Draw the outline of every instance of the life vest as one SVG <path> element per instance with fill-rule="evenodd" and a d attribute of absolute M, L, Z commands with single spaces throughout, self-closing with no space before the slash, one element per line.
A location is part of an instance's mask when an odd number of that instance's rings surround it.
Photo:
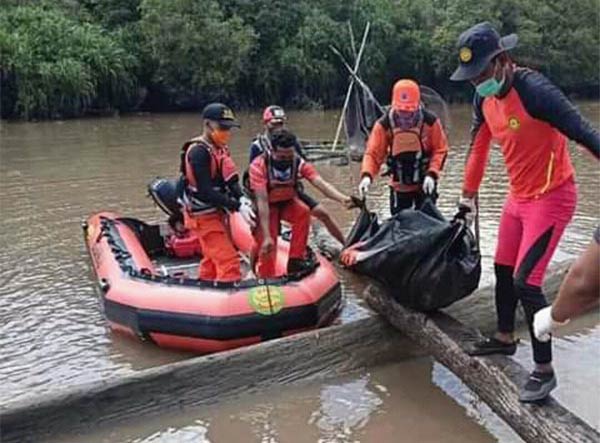
<path fill-rule="evenodd" d="M 391 112 L 385 116 L 383 123 L 390 131 L 391 141 L 388 153 L 388 163 L 393 182 L 407 186 L 412 186 L 420 184 L 424 180 L 429 159 L 427 155 L 423 141 L 424 136 L 425 116 L 422 118 L 417 126 L 407 129 L 402 129 L 396 126 L 392 117 Z"/>
<path fill-rule="evenodd" d="M 256 138 L 256 140 L 262 151 L 263 152 L 271 151 L 272 150 L 272 146 L 270 138 L 268 134 L 266 133 L 260 133 Z"/>
<path fill-rule="evenodd" d="M 182 195 L 182 204 L 187 211 L 192 214 L 204 214 L 217 211 L 218 208 L 210 203 L 202 201 L 198 196 L 197 184 L 189 157 L 192 148 L 197 146 L 201 149 L 206 149 L 211 158 L 210 171 L 211 186 L 213 190 L 223 193 L 227 192 L 226 183 L 238 174 L 237 169 L 231 157 L 227 147 L 218 149 L 211 145 L 203 137 L 195 137 L 188 141 L 182 146 L 181 153 L 180 169 L 184 182 L 184 189 Z"/>
<path fill-rule="evenodd" d="M 267 172 L 267 179 L 268 199 L 269 203 L 278 203 L 291 200 L 297 195 L 298 179 L 298 175 L 300 167 L 301 159 L 296 156 L 289 167 L 283 170 L 277 168 L 268 150 L 263 154 L 264 158 L 264 162 Z"/>

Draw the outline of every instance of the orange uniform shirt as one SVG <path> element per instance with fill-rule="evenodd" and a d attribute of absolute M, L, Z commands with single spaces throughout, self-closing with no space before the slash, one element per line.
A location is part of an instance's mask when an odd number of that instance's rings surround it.
<path fill-rule="evenodd" d="M 386 114 L 376 122 L 369 137 L 361 168 L 361 176 L 368 175 L 373 179 L 378 175 L 381 167 L 388 157 L 392 143 L 392 134 L 388 121 L 388 117 Z M 425 153 L 430 159 L 427 171 L 437 178 L 440 174 L 443 167 L 448 150 L 448 143 L 447 138 L 440 121 L 433 113 L 425 110 L 422 135 L 422 141 Z"/>
<path fill-rule="evenodd" d="M 567 137 L 576 141 L 585 147 L 598 158 L 600 148 L 599 135 L 560 91 L 541 74 L 528 69 L 516 68 L 512 86 L 506 95 L 500 98 L 475 96 L 474 105 L 471 148 L 468 156 L 463 186 L 463 190 L 470 193 L 477 192 L 483 177 L 489 154 L 491 140 L 499 143 L 506 164 L 510 185 L 510 191 L 513 196 L 520 199 L 536 198 L 558 187 L 575 174 L 568 150 Z"/>
<path fill-rule="evenodd" d="M 268 173 L 264 156 L 260 155 L 252 161 L 249 167 L 250 186 L 253 191 L 263 191 L 267 192 L 268 180 Z M 313 165 L 301 159 L 298 169 L 298 179 L 306 178 L 311 181 L 319 177 L 319 173 Z"/>

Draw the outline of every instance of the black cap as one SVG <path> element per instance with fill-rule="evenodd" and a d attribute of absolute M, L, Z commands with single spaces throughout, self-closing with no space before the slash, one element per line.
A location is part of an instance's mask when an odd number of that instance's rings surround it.
<path fill-rule="evenodd" d="M 519 37 L 515 34 L 511 34 L 507 36 L 501 37 L 494 27 L 488 22 L 483 22 L 475 25 L 462 33 L 459 37 L 457 46 L 458 46 L 460 64 L 450 78 L 453 81 L 459 81 L 470 80 L 481 74 L 486 68 L 491 60 L 500 53 L 515 48 Z"/>
<path fill-rule="evenodd" d="M 214 121 L 218 123 L 221 127 L 227 128 L 236 127 L 240 127 L 240 125 L 235 118 L 233 111 L 227 106 L 221 103 L 211 103 L 204 108 L 202 112 L 202 118 L 208 120 Z"/>

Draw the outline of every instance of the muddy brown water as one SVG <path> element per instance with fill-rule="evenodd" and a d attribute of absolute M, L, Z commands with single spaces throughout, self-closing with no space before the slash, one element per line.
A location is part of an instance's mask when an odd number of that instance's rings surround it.
<path fill-rule="evenodd" d="M 113 377 L 188 357 L 181 353 L 169 352 L 123 338 L 108 331 L 92 283 L 79 222 L 93 211 L 110 210 L 156 222 L 163 217 L 146 196 L 146 185 L 152 177 L 176 175 L 180 143 L 196 133 L 200 121 L 196 114 L 163 114 L 39 123 L 5 123 L 0 125 L 0 208 L 3 217 L 0 233 L 0 402 L 5 406 L 23 399 L 91 381 Z M 197 413 L 122 430 L 107 441 L 186 441 L 188 433 L 214 441 L 228 441 L 240 431 L 259 441 L 392 441 L 397 430 L 412 428 L 405 441 L 451 441 L 450 430 L 462 436 L 462 441 L 513 441 L 514 437 L 492 413 L 476 412 L 484 408 L 444 367 L 426 358 L 385 367 L 315 386 L 301 392 L 283 390 L 262 398 L 243 399 Z M 593 425 L 599 425 L 598 404 L 592 393 L 598 393 L 599 332 L 594 315 L 583 321 L 573 322 L 564 340 L 557 340 L 556 357 L 561 383 L 556 396 Z M 600 170 L 596 162 L 577 148 L 571 147 L 580 191 L 577 212 L 555 255 L 556 260 L 574 257 L 586 246 L 599 219 Z M 492 283 L 491 266 L 500 211 L 507 188 L 503 161 L 495 148 L 481 189 L 481 234 L 485 273 L 481 285 Z M 440 209 L 451 216 L 458 197 L 467 145 L 470 110 L 468 106 L 451 107 L 451 150 L 440 186 Z M 291 112 L 288 123 L 303 139 L 331 139 L 338 119 L 336 112 Z M 364 279 L 340 270 L 347 302 L 340 321 L 348 321 L 367 314 L 359 296 L 366 284 Z M 243 127 L 235 136 L 231 147 L 238 165 L 246 165 L 248 141 L 261 129 L 259 113 L 240 114 Z M 340 167 L 323 161 L 317 167 L 326 178 L 344 190 L 356 189 L 359 164 Z M 371 205 L 387 216 L 387 188 L 381 179 L 370 193 Z M 356 215 L 327 200 L 326 205 L 346 231 Z M 578 106 L 598 126 L 600 109 L 599 103 L 585 102 Z M 349 393 L 342 402 L 350 413 L 339 407 L 337 389 Z M 416 385 L 406 371 L 426 381 Z M 527 349 L 517 355 L 529 365 Z M 306 429 L 306 435 L 293 434 Z"/>

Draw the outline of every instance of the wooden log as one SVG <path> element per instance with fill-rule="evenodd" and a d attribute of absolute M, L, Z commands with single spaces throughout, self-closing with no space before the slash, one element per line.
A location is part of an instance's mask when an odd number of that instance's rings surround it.
<path fill-rule="evenodd" d="M 99 424 L 112 424 L 139 417 L 152 416 L 178 409 L 210 403 L 244 392 L 252 392 L 266 386 L 276 386 L 339 375 L 361 367 L 376 365 L 423 353 L 423 349 L 416 351 L 414 346 L 377 315 L 348 323 L 210 356 L 196 358 L 142 371 L 119 379 L 87 384 L 66 391 L 59 395 L 49 395 L 0 406 L 0 442 L 36 441 L 44 436 L 64 432 L 82 432 Z M 452 306 L 448 311 L 475 324 L 493 328 L 495 324 L 492 288 L 483 288 L 471 297 Z M 547 294 L 552 298 L 567 265 L 560 265 L 548 278 Z M 315 239 L 323 241 L 323 234 L 318 232 Z"/>
<path fill-rule="evenodd" d="M 429 352 L 440 362 L 452 371 L 520 435 L 527 442 L 538 443 L 599 442 L 600 436 L 598 432 L 551 397 L 542 404 L 524 404 L 518 401 L 519 388 L 529 374 L 523 367 L 511 358 L 504 356 L 470 357 L 465 351 L 473 342 L 483 337 L 476 329 L 467 327 L 443 312 L 439 312 L 428 315 L 410 310 L 396 303 L 377 286 L 373 285 L 367 289 L 365 294 L 367 301 L 372 308 L 383 316 L 395 327 Z"/>
<path fill-rule="evenodd" d="M 47 436 L 62 433 L 83 433 L 99 425 L 114 424 L 128 420 L 154 416 L 214 402 L 239 394 L 255 392 L 263 388 L 337 376 L 359 368 L 384 363 L 423 354 L 412 346 L 410 342 L 378 317 L 374 316 L 351 322 L 235 350 L 178 362 L 146 370 L 115 380 L 87 384 L 56 395 L 48 395 L 0 407 L 0 439 L 3 443 L 14 442 L 36 442 Z"/>

